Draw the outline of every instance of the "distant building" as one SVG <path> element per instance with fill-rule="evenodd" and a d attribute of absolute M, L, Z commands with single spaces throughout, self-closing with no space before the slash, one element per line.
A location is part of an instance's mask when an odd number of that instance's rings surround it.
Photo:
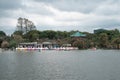
<path fill-rule="evenodd" d="M 99 33 L 107 30 L 104 29 L 98 29 L 94 30 L 95 35 L 97 33 Z"/>

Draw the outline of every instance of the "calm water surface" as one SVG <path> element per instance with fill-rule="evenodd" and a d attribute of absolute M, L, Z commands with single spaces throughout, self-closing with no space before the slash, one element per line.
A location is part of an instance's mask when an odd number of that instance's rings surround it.
<path fill-rule="evenodd" d="M 120 80 L 120 50 L 98 50 L 94 51 L 90 50 L 81 50 L 77 51 L 51 51 L 33 52 L 16 52 L 10 51 L 0 52 L 0 80 Z"/>

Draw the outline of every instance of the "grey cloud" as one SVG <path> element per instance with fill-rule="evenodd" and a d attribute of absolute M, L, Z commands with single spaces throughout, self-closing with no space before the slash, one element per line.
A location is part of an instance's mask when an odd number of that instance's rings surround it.
<path fill-rule="evenodd" d="M 55 30 L 69 31 L 72 30 L 77 30 L 89 32 L 93 32 L 93 30 L 102 28 L 105 29 L 112 29 L 116 28 L 120 30 L 120 21 L 119 21 L 115 19 L 106 19 L 100 20 L 96 19 L 96 21 L 95 21 L 91 19 L 91 21 L 85 22 L 84 23 L 84 24 L 79 23 L 79 24 L 68 26 L 64 25 L 66 26 L 60 26 L 62 25 L 56 26 L 52 26 L 46 25 L 48 26 L 44 25 L 42 25 L 42 26 L 37 28 L 40 30 L 52 30 L 50 29 Z"/>
<path fill-rule="evenodd" d="M 29 7 L 25 7 L 27 8 L 23 10 L 27 12 L 27 13 L 31 13 L 34 14 L 32 13 L 36 14 L 40 15 L 38 14 L 43 15 L 52 16 L 53 14 L 53 13 L 47 10 L 45 9 L 47 8 L 42 8 L 44 7 L 37 9 L 37 10 L 33 8 L 29 9 Z"/>
<path fill-rule="evenodd" d="M 118 7 L 120 7 L 119 3 L 120 5 L 120 0 L 36 0 L 34 1 L 41 2 L 52 5 L 54 7 L 64 11 L 75 11 L 87 14 L 92 13 L 100 14 L 105 15 L 107 15 L 120 14 L 120 8 Z"/>
<path fill-rule="evenodd" d="M 1 10 L 0 8 L 1 13 L 0 11 L 0 18 L 4 18 L 5 16 L 8 17 L 10 16 L 8 12 L 7 14 L 5 10 Z"/>
<path fill-rule="evenodd" d="M 0 18 L 9 18 L 7 17 L 12 18 L 13 17 L 13 13 L 12 15 L 13 11 L 14 11 L 20 8 L 23 8 L 22 1 L 23 0 L 0 0 Z"/>
<path fill-rule="evenodd" d="M 0 0 L 0 9 L 14 9 L 18 8 L 22 6 L 21 2 L 23 1 L 19 0 Z"/>
<path fill-rule="evenodd" d="M 40 2 L 51 3 L 52 2 L 61 1 L 63 0 L 36 0 L 34 1 Z"/>
<path fill-rule="evenodd" d="M 65 21 L 64 21 L 64 17 L 63 20 L 61 17 L 61 21 L 56 20 L 55 22 L 65 22 L 71 23 L 74 21 L 75 21 L 79 22 L 74 26 L 70 26 L 62 25 L 64 26 L 58 25 L 56 25 L 52 24 L 55 26 L 48 25 L 50 24 L 43 25 L 38 22 L 38 25 L 36 25 L 38 30 L 45 30 L 49 29 L 56 30 L 77 30 L 90 32 L 94 30 L 96 28 L 108 28 L 106 29 L 116 28 L 120 29 L 120 20 L 119 22 L 118 17 L 116 20 L 116 16 L 120 17 L 119 14 L 120 16 L 120 0 L 30 0 L 32 2 L 36 1 L 38 3 L 43 3 L 49 7 L 50 5 L 53 8 L 60 10 L 60 12 L 64 12 L 64 11 L 68 13 L 70 12 L 74 12 L 86 14 L 89 16 L 91 16 L 88 14 L 92 14 L 96 16 L 92 18 L 93 17 L 89 17 L 92 19 L 88 19 L 84 18 L 84 20 L 79 19 L 79 18 L 74 20 L 74 18 L 72 19 L 71 17 L 69 20 L 69 18 Z M 17 20 L 18 17 L 20 17 L 19 13 L 19 11 L 17 15 L 17 11 L 14 15 L 12 12 L 12 11 L 16 11 L 20 8 L 21 10 L 27 14 L 28 15 L 24 15 L 21 13 L 21 17 L 23 16 L 25 17 L 30 15 L 28 14 L 30 14 L 37 15 L 35 14 L 42 16 L 40 17 L 39 17 L 42 21 L 41 17 L 44 18 L 44 15 L 48 15 L 46 16 L 52 18 L 51 16 L 54 16 L 53 13 L 42 6 L 39 9 L 38 7 L 34 8 L 35 7 L 31 8 L 30 6 L 25 6 L 23 1 L 27 2 L 29 5 L 29 0 L 4 0 L 0 0 L 0 20 L 4 19 L 3 18 L 13 18 Z M 6 26 L 1 26 L 1 22 L 0 24 L 0 28 L 7 33 L 11 33 L 15 30 L 15 26 L 13 27 L 9 26 L 11 25 L 4 27 Z M 102 14 L 103 19 L 99 20 L 99 19 Z M 112 18 L 108 18 L 108 16 L 110 17 Z M 34 17 L 35 16 L 31 17 L 34 18 Z M 35 4 L 34 6 L 36 6 Z M 53 18 L 54 20 L 54 17 Z"/>
<path fill-rule="evenodd" d="M 108 28 L 108 29 L 112 27 L 119 27 L 120 25 L 120 21 L 112 19 L 110 20 L 104 20 L 100 22 L 98 22 L 100 23 L 96 25 L 100 25 L 100 27 L 104 28 Z"/>
<path fill-rule="evenodd" d="M 75 11 L 84 13 L 88 13 L 92 12 L 95 8 L 105 1 L 107 0 L 37 0 L 35 1 L 43 2 L 49 4 L 50 4 L 55 7 L 61 10 L 68 11 Z"/>
<path fill-rule="evenodd" d="M 108 15 L 106 16 L 115 15 L 120 15 L 120 8 L 118 7 L 120 7 L 119 3 L 120 5 L 120 0 L 110 0 L 106 1 L 97 7 L 92 13 L 94 13 L 100 15 Z"/>
<path fill-rule="evenodd" d="M 16 29 L 11 26 L 1 26 L 0 24 L 0 29 L 6 33 L 8 35 L 12 34 L 15 30 Z"/>
<path fill-rule="evenodd" d="M 93 21 L 89 23 L 89 21 L 87 24 L 83 24 L 83 28 L 84 27 L 86 31 L 90 31 L 91 30 L 103 28 L 104 29 L 111 29 L 116 28 L 120 30 L 120 21 L 119 21 L 115 19 L 102 19 L 104 20 L 99 20 Z"/>

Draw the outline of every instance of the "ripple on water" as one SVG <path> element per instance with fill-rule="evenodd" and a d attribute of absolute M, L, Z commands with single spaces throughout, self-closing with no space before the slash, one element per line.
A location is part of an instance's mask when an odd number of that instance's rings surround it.
<path fill-rule="evenodd" d="M 0 80 L 119 80 L 120 78 L 119 73 L 120 75 L 120 56 L 119 51 L 113 50 L 98 50 L 94 51 L 88 50 L 82 50 L 78 51 L 51 51 L 33 52 L 24 52 L 26 53 L 20 52 L 18 53 L 10 51 L 6 51 L 2 53 L 0 53 Z"/>

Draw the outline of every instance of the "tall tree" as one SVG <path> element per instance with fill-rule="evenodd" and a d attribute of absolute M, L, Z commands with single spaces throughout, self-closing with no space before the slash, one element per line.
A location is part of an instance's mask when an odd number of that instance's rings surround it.
<path fill-rule="evenodd" d="M 19 31 L 23 31 L 21 32 L 26 33 L 32 30 L 36 30 L 36 28 L 33 22 L 25 18 L 21 18 L 21 16 L 18 20 L 17 27 L 18 32 Z"/>
<path fill-rule="evenodd" d="M 17 28 L 18 30 L 23 32 L 23 18 L 19 17 L 21 18 L 18 18 Z"/>

